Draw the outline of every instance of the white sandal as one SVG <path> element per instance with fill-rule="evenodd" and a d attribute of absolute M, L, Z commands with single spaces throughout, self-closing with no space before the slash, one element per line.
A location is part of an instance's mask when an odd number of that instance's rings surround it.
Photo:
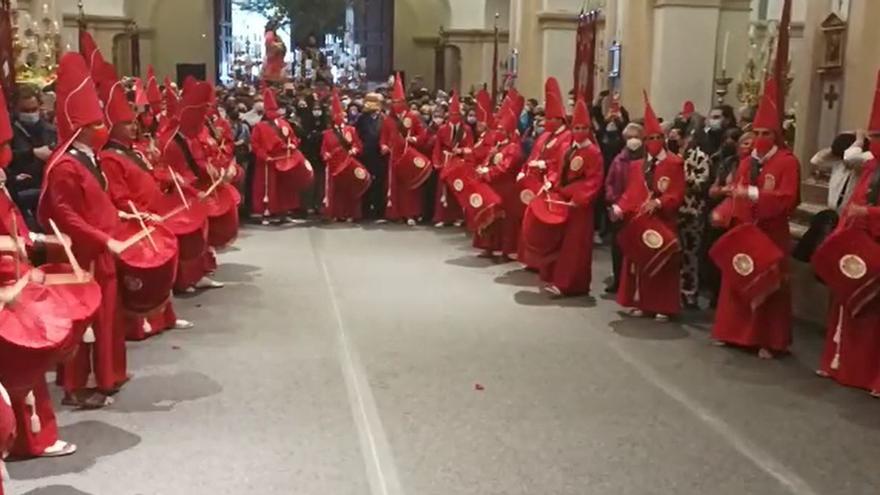
<path fill-rule="evenodd" d="M 74 444 L 66 442 L 58 439 L 54 444 L 46 448 L 38 457 L 47 458 L 62 457 L 74 454 L 77 450 L 77 446 Z"/>

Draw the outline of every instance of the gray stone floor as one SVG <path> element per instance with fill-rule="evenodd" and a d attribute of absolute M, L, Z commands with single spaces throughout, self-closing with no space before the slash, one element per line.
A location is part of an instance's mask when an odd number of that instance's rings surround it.
<path fill-rule="evenodd" d="M 59 412 L 64 437 L 79 444 L 80 451 L 71 458 L 11 464 L 8 493 L 33 495 L 302 494 L 310 495 L 597 494 L 619 495 L 878 494 L 880 484 L 880 403 L 857 391 L 844 389 L 812 375 L 820 343 L 817 333 L 800 330 L 794 356 L 765 363 L 746 353 L 712 347 L 707 337 L 708 315 L 690 315 L 683 325 L 624 319 L 612 300 L 551 302 L 537 292 L 536 279 L 511 264 L 497 266 L 473 256 L 464 237 L 454 231 L 341 226 L 271 231 L 250 227 L 234 250 L 223 254 L 219 278 L 231 282 L 227 288 L 176 301 L 180 314 L 199 323 L 196 329 L 171 333 L 130 347 L 131 370 L 136 376 L 111 409 L 97 412 Z M 608 269 L 607 252 L 597 252 L 595 291 Z"/>

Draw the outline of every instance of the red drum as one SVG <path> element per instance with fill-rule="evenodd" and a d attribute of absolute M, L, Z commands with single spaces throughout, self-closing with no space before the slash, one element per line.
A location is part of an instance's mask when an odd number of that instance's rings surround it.
<path fill-rule="evenodd" d="M 470 180 L 464 188 L 465 194 L 464 193 L 465 201 L 463 202 L 465 215 L 469 230 L 480 233 L 505 215 L 503 207 L 503 200 L 489 184 L 475 180 Z"/>
<path fill-rule="evenodd" d="M 425 183 L 432 173 L 432 169 L 430 160 L 412 146 L 406 146 L 402 155 L 395 160 L 394 165 L 394 170 L 395 178 L 405 187 L 409 189 L 417 189 Z"/>
<path fill-rule="evenodd" d="M 627 221 L 618 234 L 617 240 L 623 254 L 637 265 L 641 271 L 650 276 L 655 275 L 674 256 L 680 253 L 681 248 L 676 234 L 659 219 L 652 215 L 638 215 Z"/>
<path fill-rule="evenodd" d="M 345 167 L 337 174 L 333 176 L 337 181 L 338 187 L 346 193 L 355 198 L 361 198 L 368 190 L 372 182 L 372 176 L 361 162 L 353 158 L 349 158 L 345 163 Z"/>
<path fill-rule="evenodd" d="M 564 234 L 564 229 L 569 217 L 569 206 L 548 201 L 565 201 L 556 193 L 550 192 L 545 195 L 536 196 L 531 200 L 523 218 L 522 233 L 522 241 L 526 250 L 530 254 L 529 258 L 544 259 L 555 256 L 562 242 Z"/>
<path fill-rule="evenodd" d="M 846 228 L 832 233 L 814 252 L 811 263 L 816 273 L 827 285 L 836 298 L 842 300 L 849 311 L 854 315 L 858 314 L 875 299 L 880 291 L 880 246 L 865 230 L 858 228 Z"/>
<path fill-rule="evenodd" d="M 771 295 L 781 287 L 782 274 L 780 265 L 785 255 L 781 249 L 762 231 L 752 223 L 746 223 L 733 228 L 716 241 L 710 250 L 709 255 L 738 296 L 750 303 L 752 308 L 758 307 Z"/>
<path fill-rule="evenodd" d="M 301 166 L 306 160 L 301 151 L 297 150 L 290 150 L 290 152 L 282 155 L 277 155 L 272 158 L 272 162 L 276 170 L 280 172 L 287 172 L 292 170 L 297 167 Z"/>
<path fill-rule="evenodd" d="M 314 182 L 314 170 L 311 164 L 299 150 L 292 150 L 288 155 L 274 158 L 272 162 L 277 170 L 283 174 L 285 183 L 297 191 L 303 191 L 310 188 Z"/>
<path fill-rule="evenodd" d="M 730 227 L 734 218 L 734 202 L 732 198 L 727 198 L 719 204 L 713 210 L 710 217 L 710 221 L 713 227 L 726 229 Z"/>
<path fill-rule="evenodd" d="M 207 245 L 207 210 L 204 204 L 195 196 L 187 197 L 188 209 L 182 203 L 181 199 L 177 193 L 163 196 L 156 207 L 157 213 L 166 219 L 161 224 L 177 236 L 178 246 L 178 255 L 181 260 L 188 261 L 202 255 Z"/>
<path fill-rule="evenodd" d="M 519 217 L 524 215 L 530 203 L 540 192 L 544 184 L 539 178 L 533 175 L 526 175 L 516 183 L 516 185 L 520 201 L 516 203 L 517 209 L 514 214 Z"/>
<path fill-rule="evenodd" d="M 478 180 L 475 170 L 464 161 L 460 159 L 452 159 L 440 173 L 440 177 L 446 185 L 449 191 L 453 194 L 460 205 L 465 205 L 469 203 L 469 191 L 473 189 L 472 183 Z"/>
<path fill-rule="evenodd" d="M 123 306 L 128 312 L 139 315 L 149 315 L 164 308 L 173 288 L 178 266 L 178 245 L 176 236 L 163 225 L 154 225 L 151 237 L 156 246 L 154 247 L 149 238 L 143 237 L 122 252 L 118 258 L 119 288 Z M 114 238 L 123 242 L 143 232 L 139 222 L 129 221 L 121 224 L 119 229 L 114 233 Z"/>
<path fill-rule="evenodd" d="M 233 187 L 223 183 L 204 199 L 209 221 L 208 232 L 208 242 L 210 246 L 217 248 L 226 246 L 233 242 L 237 237 L 239 225 L 238 209 L 236 203 L 237 192 L 233 191 Z"/>
<path fill-rule="evenodd" d="M 55 296 L 53 291 L 44 286 L 30 282 L 22 291 L 14 302 L 6 305 L 0 312 L 0 380 L 13 394 L 26 393 L 42 376 L 65 356 L 65 345 L 72 335 L 74 324 L 71 319 L 64 317 L 64 303 Z"/>
<path fill-rule="evenodd" d="M 11 398 L 4 386 L 0 382 L 0 452 L 7 452 L 11 451 L 13 446 L 16 432 L 16 419 L 13 411 L 11 407 Z M 0 480 L 1 485 L 3 480 Z"/>
<path fill-rule="evenodd" d="M 66 360 L 79 346 L 94 314 L 98 309 L 102 300 L 102 294 L 99 284 L 90 278 L 86 283 L 77 281 L 70 265 L 64 264 L 41 265 L 40 270 L 46 274 L 45 285 L 52 291 L 55 296 L 64 302 L 62 317 L 71 319 L 74 325 L 72 334 L 62 346 L 62 361 Z"/>

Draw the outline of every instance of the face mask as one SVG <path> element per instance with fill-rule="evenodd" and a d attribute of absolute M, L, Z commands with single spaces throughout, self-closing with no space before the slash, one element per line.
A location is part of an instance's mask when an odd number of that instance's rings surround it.
<path fill-rule="evenodd" d="M 720 130 L 722 127 L 722 123 L 721 119 L 710 119 L 708 122 L 708 128 L 711 130 Z"/>
<path fill-rule="evenodd" d="M 313 110 L 312 113 L 314 117 L 321 117 L 322 115 L 322 111 L 320 110 Z"/>
<path fill-rule="evenodd" d="M 646 150 L 651 156 L 655 156 L 659 155 L 662 150 L 664 145 L 663 141 L 657 140 L 652 140 L 645 143 Z"/>
<path fill-rule="evenodd" d="M 581 143 L 589 139 L 590 137 L 590 132 L 588 131 L 573 131 L 572 134 L 573 138 L 576 143 Z"/>
<path fill-rule="evenodd" d="M 562 123 L 557 120 L 553 119 L 554 120 L 547 120 L 544 125 L 546 131 L 551 132 L 551 133 L 555 132 L 560 128 L 561 124 Z"/>
<path fill-rule="evenodd" d="M 762 157 L 766 155 L 773 147 L 775 144 L 775 140 L 769 136 L 759 137 L 755 138 L 754 143 L 754 148 L 758 155 Z"/>
<path fill-rule="evenodd" d="M 470 124 L 476 124 L 477 120 L 477 118 L 475 117 L 470 117 L 470 115 L 467 119 L 467 122 Z"/>
<path fill-rule="evenodd" d="M 26 125 L 32 125 L 37 123 L 40 119 L 40 112 L 30 112 L 28 113 L 18 113 L 18 120 L 22 123 Z"/>
<path fill-rule="evenodd" d="M 668 140 L 666 144 L 667 144 L 667 149 L 671 152 L 675 154 L 677 154 L 678 153 L 680 149 L 680 145 L 679 141 L 675 140 Z"/>
<path fill-rule="evenodd" d="M 258 114 L 262 114 L 264 111 L 264 104 L 261 102 L 256 102 L 253 107 L 253 111 Z"/>
<path fill-rule="evenodd" d="M 542 126 L 537 126 L 535 129 L 536 134 L 539 135 L 544 133 L 545 132 L 545 128 Z"/>
<path fill-rule="evenodd" d="M 438 117 L 433 119 L 434 124 L 438 126 L 442 125 L 444 121 L 444 119 L 440 117 Z"/>
<path fill-rule="evenodd" d="M 616 124 L 611 123 L 606 126 L 606 132 L 611 133 L 617 132 L 618 128 L 616 125 Z"/>
<path fill-rule="evenodd" d="M 103 126 L 91 128 L 91 132 L 88 138 L 83 140 L 84 143 L 96 152 L 102 150 L 109 140 L 110 134 L 108 127 L 101 125 Z"/>
<path fill-rule="evenodd" d="M 219 107 L 218 112 L 221 117 L 225 118 L 227 117 L 227 113 L 225 109 L 226 108 L 220 108 Z"/>
<path fill-rule="evenodd" d="M 626 147 L 631 151 L 636 151 L 641 148 L 642 144 L 641 140 L 637 138 L 629 138 L 626 143 Z"/>

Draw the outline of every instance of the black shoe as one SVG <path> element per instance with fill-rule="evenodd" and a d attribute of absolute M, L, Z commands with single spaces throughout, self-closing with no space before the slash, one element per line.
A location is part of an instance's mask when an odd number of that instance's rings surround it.
<path fill-rule="evenodd" d="M 606 287 L 605 292 L 605 293 L 609 294 L 613 294 L 618 292 L 619 288 L 618 285 L 614 284 Z"/>

